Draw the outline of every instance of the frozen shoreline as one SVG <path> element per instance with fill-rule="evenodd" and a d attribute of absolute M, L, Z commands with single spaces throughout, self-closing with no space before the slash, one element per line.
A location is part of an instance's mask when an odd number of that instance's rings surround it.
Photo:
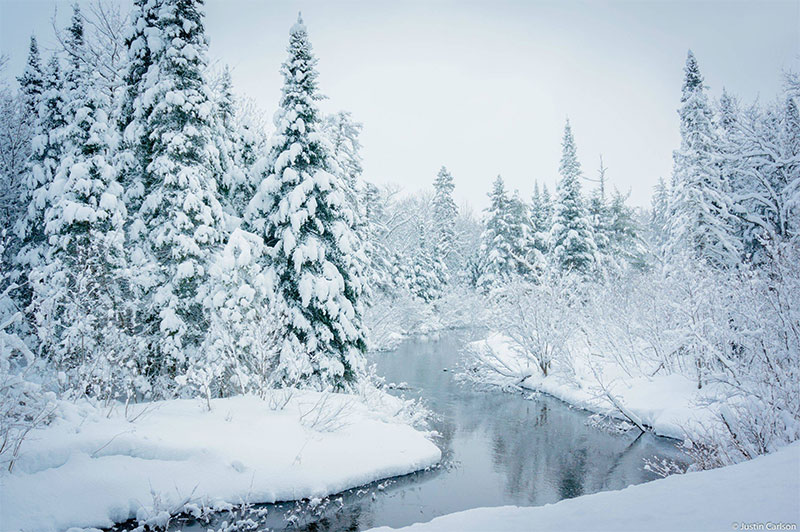
<path fill-rule="evenodd" d="M 199 400 L 175 400 L 137 405 L 127 418 L 142 414 L 130 423 L 120 407 L 110 416 L 87 404 L 60 404 L 58 418 L 50 425 L 32 432 L 13 471 L 0 477 L 0 530 L 52 531 L 78 527 L 107 527 L 133 518 L 155 524 L 172 514 L 202 506 L 223 509 L 242 503 L 266 503 L 325 496 L 380 479 L 407 474 L 433 465 L 441 459 L 441 451 L 422 433 L 402 421 L 403 402 L 376 391 L 368 401 L 361 396 L 296 391 L 283 409 L 271 409 L 268 401 L 251 396 L 212 400 L 210 413 Z"/>
<path fill-rule="evenodd" d="M 595 368 L 588 367 L 584 354 L 576 356 L 573 364 L 574 374 L 568 377 L 557 372 L 542 378 L 538 369 L 528 369 L 509 339 L 495 332 L 486 338 L 469 344 L 467 349 L 484 356 L 489 353 L 488 365 L 497 365 L 502 372 L 519 374 L 518 385 L 527 390 L 544 393 L 575 407 L 621 420 L 627 419 L 601 390 L 595 376 L 595 371 L 602 378 L 608 391 L 623 408 L 656 435 L 682 440 L 686 437 L 685 429 L 701 424 L 715 423 L 714 412 L 707 404 L 711 404 L 720 390 L 711 384 L 701 390 L 689 379 L 679 374 L 649 376 L 627 376 L 618 366 L 607 360 L 594 360 Z M 498 375 L 498 381 L 511 381 L 512 377 Z"/>

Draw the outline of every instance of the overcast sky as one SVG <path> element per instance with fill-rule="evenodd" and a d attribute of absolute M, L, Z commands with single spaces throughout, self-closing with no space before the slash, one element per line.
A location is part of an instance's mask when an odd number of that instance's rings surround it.
<path fill-rule="evenodd" d="M 237 92 L 252 97 L 271 114 L 277 106 L 280 88 L 279 65 L 284 60 L 289 29 L 301 9 L 319 62 L 320 88 L 330 98 L 322 104 L 325 111 L 348 110 L 365 125 L 362 137 L 365 177 L 376 182 L 396 182 L 411 190 L 429 186 L 440 166 L 446 165 L 455 177 L 457 199 L 483 209 L 491 182 L 498 173 L 528 198 L 536 178 L 552 187 L 556 180 L 564 120 L 571 120 L 584 173 L 594 178 L 602 153 L 611 184 L 631 193 L 632 204 L 647 205 L 656 180 L 671 173 L 671 152 L 679 143 L 677 113 L 686 50 L 692 48 L 713 97 L 724 87 L 746 100 L 772 100 L 782 88 L 782 69 L 800 70 L 800 1 L 768 2 L 591 2 L 428 1 L 268 2 L 237 0 L 209 0 L 206 7 L 211 57 L 231 65 Z M 57 4 L 61 25 L 67 24 L 71 2 L 48 0 L 0 0 L 0 51 L 11 55 L 10 70 L 16 74 L 23 68 L 29 33 L 35 32 L 44 48 L 55 46 L 49 21 Z"/>

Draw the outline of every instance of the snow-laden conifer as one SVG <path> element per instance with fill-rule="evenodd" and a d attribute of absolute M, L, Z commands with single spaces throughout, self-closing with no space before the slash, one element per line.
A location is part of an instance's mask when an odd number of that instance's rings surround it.
<path fill-rule="evenodd" d="M 203 305 L 208 285 L 209 264 L 223 237 L 223 211 L 218 199 L 216 170 L 220 168 L 216 143 L 213 95 L 206 79 L 207 47 L 200 0 L 151 0 L 137 3 L 134 13 L 134 29 L 129 42 L 130 65 L 126 79 L 128 86 L 123 115 L 128 156 L 124 179 L 129 197 L 138 199 L 130 201 L 130 249 L 132 281 L 141 293 L 142 338 L 146 344 L 148 372 L 167 387 L 171 378 L 183 372 L 189 362 L 200 356 L 199 349 L 208 327 L 208 315 Z"/>
<path fill-rule="evenodd" d="M 271 303 L 281 334 L 279 361 L 275 376 L 278 383 L 307 386 L 319 389 L 346 389 L 354 384 L 363 368 L 364 332 L 361 321 L 363 284 L 362 275 L 364 256 L 354 229 L 356 215 L 347 199 L 347 187 L 328 150 L 328 143 L 321 128 L 321 116 L 316 104 L 318 98 L 316 62 L 302 17 L 290 29 L 289 56 L 280 69 L 284 80 L 279 110 L 275 116 L 276 130 L 263 180 L 246 213 L 242 228 L 263 237 L 269 258 L 265 263 L 267 275 L 274 287 L 274 297 Z"/>
<path fill-rule="evenodd" d="M 481 262 L 481 274 L 478 280 L 478 286 L 485 290 L 490 289 L 506 282 L 513 276 L 529 276 L 534 269 L 528 261 L 528 255 L 532 246 L 527 208 L 516 193 L 510 198 L 502 178 L 498 176 L 494 182 L 492 191 L 489 193 L 490 205 L 487 211 L 486 225 L 481 238 L 480 258 Z"/>
<path fill-rule="evenodd" d="M 53 179 L 63 152 L 63 130 L 66 123 L 62 73 L 58 57 L 53 54 L 48 63 L 43 84 L 42 100 L 39 105 L 38 116 L 34 126 L 29 169 L 26 174 L 23 199 L 26 205 L 25 214 L 15 223 L 15 232 L 21 243 L 21 250 L 17 255 L 16 260 L 26 278 L 32 267 L 40 263 L 44 252 L 43 246 L 45 242 L 44 215 L 47 206 L 48 188 Z M 24 307 L 30 302 L 29 292 L 23 298 Z"/>
<path fill-rule="evenodd" d="M 31 121 L 35 121 L 38 116 L 38 111 L 44 89 L 44 74 L 42 69 L 39 49 L 37 39 L 32 35 L 30 39 L 29 49 L 25 68 L 22 75 L 17 78 L 20 88 L 20 93 Z"/>
<path fill-rule="evenodd" d="M 453 192 L 455 188 L 453 177 L 443 165 L 434 181 L 434 193 L 432 204 L 436 242 L 435 240 L 434 247 L 437 258 L 444 262 L 450 269 L 455 269 L 457 263 L 456 250 L 457 246 L 455 228 L 456 220 L 458 216 L 458 209 L 453 198 Z"/>
<path fill-rule="evenodd" d="M 729 193 L 722 178 L 720 145 L 713 123 L 713 114 L 708 102 L 702 77 L 693 53 L 689 51 L 684 71 L 685 75 L 679 112 L 681 137 L 681 148 L 674 152 L 673 186 L 670 212 L 668 254 L 687 253 L 712 265 L 723 267 L 732 265 L 737 261 L 740 254 L 734 232 L 734 221 Z"/>
<path fill-rule="evenodd" d="M 569 121 L 566 122 L 562 144 L 562 155 L 559 171 L 561 177 L 558 183 L 554 217 L 550 238 L 554 264 L 563 271 L 573 271 L 586 274 L 595 266 L 597 250 L 590 220 L 581 195 L 581 168 L 577 157 L 576 146 Z"/>

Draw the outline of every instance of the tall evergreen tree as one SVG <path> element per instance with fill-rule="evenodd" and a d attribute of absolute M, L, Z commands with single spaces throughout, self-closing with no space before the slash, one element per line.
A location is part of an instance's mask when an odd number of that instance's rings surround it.
<path fill-rule="evenodd" d="M 406 272 L 408 287 L 410 292 L 424 301 L 430 302 L 442 296 L 443 289 L 449 279 L 447 268 L 435 246 L 435 242 L 431 242 L 428 238 L 428 229 L 424 225 L 424 219 L 415 220 L 416 229 L 419 239 L 410 259 Z"/>
<path fill-rule="evenodd" d="M 31 36 L 28 55 L 25 69 L 20 77 L 17 78 L 20 86 L 20 91 L 31 122 L 35 122 L 38 116 L 38 111 L 44 89 L 44 74 L 42 70 L 39 48 L 35 36 Z"/>
<path fill-rule="evenodd" d="M 530 220 L 532 236 L 532 246 L 534 251 L 541 255 L 537 260 L 543 260 L 548 252 L 548 237 L 550 229 L 549 200 L 540 189 L 538 181 L 535 181 L 530 210 Z"/>
<path fill-rule="evenodd" d="M 331 154 L 350 187 L 354 192 L 360 188 L 358 182 L 363 172 L 361 151 L 360 135 L 363 128 L 362 124 L 354 120 L 350 112 L 341 111 L 324 118 L 323 128 L 331 144 Z"/>
<path fill-rule="evenodd" d="M 490 204 L 487 210 L 487 217 L 486 226 L 481 238 L 480 258 L 481 262 L 481 274 L 478 280 L 478 286 L 485 290 L 501 285 L 515 275 L 527 272 L 527 257 L 523 254 L 521 242 L 525 239 L 524 229 L 520 224 L 523 219 L 527 217 L 524 206 L 518 197 L 509 198 L 502 176 L 498 176 L 494 182 L 492 190 L 489 194 Z"/>
<path fill-rule="evenodd" d="M 247 204 L 252 198 L 255 192 L 255 188 L 250 178 L 243 150 L 248 148 L 246 140 L 243 136 L 236 119 L 235 102 L 230 71 L 227 65 L 223 70 L 215 100 L 216 114 L 215 112 L 217 134 L 214 136 L 219 156 L 213 159 L 219 162 L 219 167 L 215 169 L 215 173 L 220 176 L 219 190 L 222 204 L 229 215 L 237 219 L 243 216 Z M 229 226 L 236 224 L 228 222 Z"/>
<path fill-rule="evenodd" d="M 276 130 L 263 180 L 249 207 L 242 227 L 262 237 L 270 257 L 267 274 L 274 287 L 272 306 L 281 331 L 279 362 L 275 377 L 277 382 L 289 385 L 299 384 L 319 389 L 347 389 L 355 383 L 363 367 L 365 336 L 361 320 L 363 283 L 362 276 L 364 257 L 354 227 L 356 215 L 347 201 L 347 185 L 337 171 L 322 132 L 321 116 L 316 104 L 320 97 L 318 92 L 316 62 L 302 17 L 290 30 L 289 56 L 280 69 L 284 80 L 279 111 L 275 116 Z"/>
<path fill-rule="evenodd" d="M 546 184 L 542 184 L 541 203 L 544 223 L 549 235 L 554 220 L 555 208 L 553 203 L 553 199 Z"/>
<path fill-rule="evenodd" d="M 432 202 L 436 241 L 434 247 L 437 257 L 450 267 L 455 265 L 456 261 L 455 253 L 456 245 L 455 225 L 458 214 L 458 209 L 453 198 L 454 185 L 452 176 L 443 165 L 434 181 L 434 194 Z"/>
<path fill-rule="evenodd" d="M 703 80 L 693 53 L 689 51 L 685 67 L 685 76 L 679 113 L 681 124 L 681 148 L 674 153 L 673 196 L 671 202 L 668 245 L 670 254 L 688 252 L 695 257 L 716 266 L 728 266 L 737 262 L 740 254 L 734 232 L 734 221 L 730 206 L 730 197 L 722 178 L 719 140 L 714 128 L 712 111 L 708 103 Z"/>
<path fill-rule="evenodd" d="M 592 192 L 588 204 L 588 213 L 591 219 L 593 235 L 598 252 L 598 258 L 603 265 L 609 265 L 609 263 L 614 262 L 613 254 L 610 249 L 611 244 L 610 225 L 610 213 L 609 204 L 606 192 L 606 169 L 603 165 L 602 156 L 600 159 L 600 167 L 598 171 L 597 187 Z"/>
<path fill-rule="evenodd" d="M 81 14 L 79 5 L 77 3 L 73 5 L 73 12 L 70 25 L 67 29 L 67 35 L 65 41 L 65 48 L 67 52 L 67 64 L 64 75 L 64 89 L 68 102 L 72 100 L 80 100 L 82 95 L 77 93 L 83 90 L 86 84 L 86 79 L 85 71 L 89 68 L 85 66 L 83 58 L 85 51 L 85 33 L 83 19 Z M 70 109 L 68 114 L 71 115 L 75 111 Z"/>
<path fill-rule="evenodd" d="M 534 242 L 535 238 L 533 232 L 528 205 L 521 198 L 518 190 L 515 190 L 509 199 L 508 220 L 509 234 L 515 260 L 515 267 L 512 273 L 523 278 L 530 277 L 534 274 L 542 273 L 544 265 L 542 256 L 535 252 Z"/>
<path fill-rule="evenodd" d="M 651 199 L 651 205 L 649 221 L 649 230 L 652 250 L 659 255 L 665 248 L 668 236 L 667 228 L 670 196 L 670 191 L 663 177 L 660 177 L 654 189 L 653 195 Z"/>
<path fill-rule="evenodd" d="M 123 297 L 119 274 L 124 265 L 124 242 L 123 225 L 126 215 L 121 186 L 116 179 L 116 172 L 111 163 L 111 151 L 115 143 L 113 127 L 109 123 L 108 110 L 110 106 L 98 80 L 84 72 L 87 78 L 73 77 L 79 89 L 71 101 L 74 118 L 64 129 L 64 151 L 53 180 L 48 187 L 47 207 L 45 211 L 45 232 L 48 237 L 44 262 L 34 267 L 31 273 L 39 338 L 52 362 L 69 379 L 61 383 L 77 389 L 76 383 L 92 387 L 82 392 L 109 397 L 129 387 L 132 379 L 123 384 L 130 368 L 122 357 L 128 344 L 123 324 L 127 319 L 128 301 Z"/>
<path fill-rule="evenodd" d="M 17 261 L 23 271 L 23 277 L 27 277 L 31 267 L 41 261 L 45 239 L 44 224 L 44 215 L 47 204 L 49 186 L 53 179 L 63 152 L 63 131 L 66 124 L 65 115 L 65 104 L 63 92 L 63 81 L 58 57 L 54 55 L 49 62 L 44 76 L 42 99 L 33 132 L 32 151 L 25 184 L 24 201 L 27 205 L 25 214 L 15 225 L 15 231 L 21 242 L 21 250 L 17 257 Z M 22 301 L 27 304 L 30 299 L 29 291 Z"/>
<path fill-rule="evenodd" d="M 126 79 L 129 83 L 123 117 L 130 120 L 125 133 L 133 163 L 125 177 L 128 194 L 143 200 L 131 202 L 131 254 L 137 275 L 132 281 L 139 287 L 144 304 L 141 321 L 145 325 L 141 336 L 147 340 L 147 372 L 162 383 L 156 393 L 166 393 L 171 377 L 181 373 L 197 357 L 207 329 L 208 315 L 203 306 L 212 254 L 222 242 L 223 211 L 217 197 L 217 175 L 213 172 L 220 167 L 214 136 L 213 95 L 205 77 L 207 66 L 207 46 L 202 17 L 202 0 L 153 0 L 137 3 L 134 17 L 134 37 L 129 41 L 131 62 Z"/>
<path fill-rule="evenodd" d="M 569 121 L 566 121 L 562 144 L 562 156 L 559 169 L 561 178 L 558 184 L 553 226 L 550 237 L 554 263 L 563 271 L 574 271 L 587 274 L 595 265 L 597 250 L 593 235 L 591 223 L 581 195 L 581 169 L 577 158 L 576 147 Z"/>
<path fill-rule="evenodd" d="M 125 188 L 126 202 L 131 213 L 137 212 L 144 195 L 144 174 L 153 156 L 153 140 L 148 137 L 145 130 L 145 114 L 147 107 L 141 99 L 145 89 L 145 77 L 153 64 L 153 56 L 160 43 L 155 37 L 159 35 L 159 30 L 156 25 L 157 10 L 149 5 L 149 0 L 134 0 L 130 16 L 131 22 L 125 41 L 127 52 L 126 70 L 123 79 L 123 96 L 119 100 L 120 106 L 116 113 L 119 118 L 119 128 L 122 134 L 121 145 L 117 155 L 116 166 L 120 173 L 120 178 Z"/>

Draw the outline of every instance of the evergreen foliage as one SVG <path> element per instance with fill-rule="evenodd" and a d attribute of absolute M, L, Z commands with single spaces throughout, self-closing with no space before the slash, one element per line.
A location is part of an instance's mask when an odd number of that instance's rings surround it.
<path fill-rule="evenodd" d="M 576 147 L 569 121 L 566 122 L 562 144 L 562 156 L 559 169 L 561 178 L 558 184 L 554 218 L 550 238 L 554 264 L 563 271 L 571 271 L 587 274 L 595 267 L 597 251 L 591 224 L 581 193 L 581 169 L 577 157 Z"/>
<path fill-rule="evenodd" d="M 248 208 L 242 228 L 263 237 L 268 255 L 267 276 L 275 291 L 271 306 L 281 334 L 276 381 L 285 385 L 301 384 L 319 389 L 346 389 L 352 387 L 363 370 L 363 353 L 366 347 L 364 332 L 361 322 L 364 254 L 354 229 L 357 214 L 348 203 L 348 186 L 336 167 L 323 134 L 320 113 L 315 102 L 319 99 L 315 59 L 302 18 L 290 30 L 289 56 L 280 69 L 284 82 L 268 164 L 258 191 Z"/>

